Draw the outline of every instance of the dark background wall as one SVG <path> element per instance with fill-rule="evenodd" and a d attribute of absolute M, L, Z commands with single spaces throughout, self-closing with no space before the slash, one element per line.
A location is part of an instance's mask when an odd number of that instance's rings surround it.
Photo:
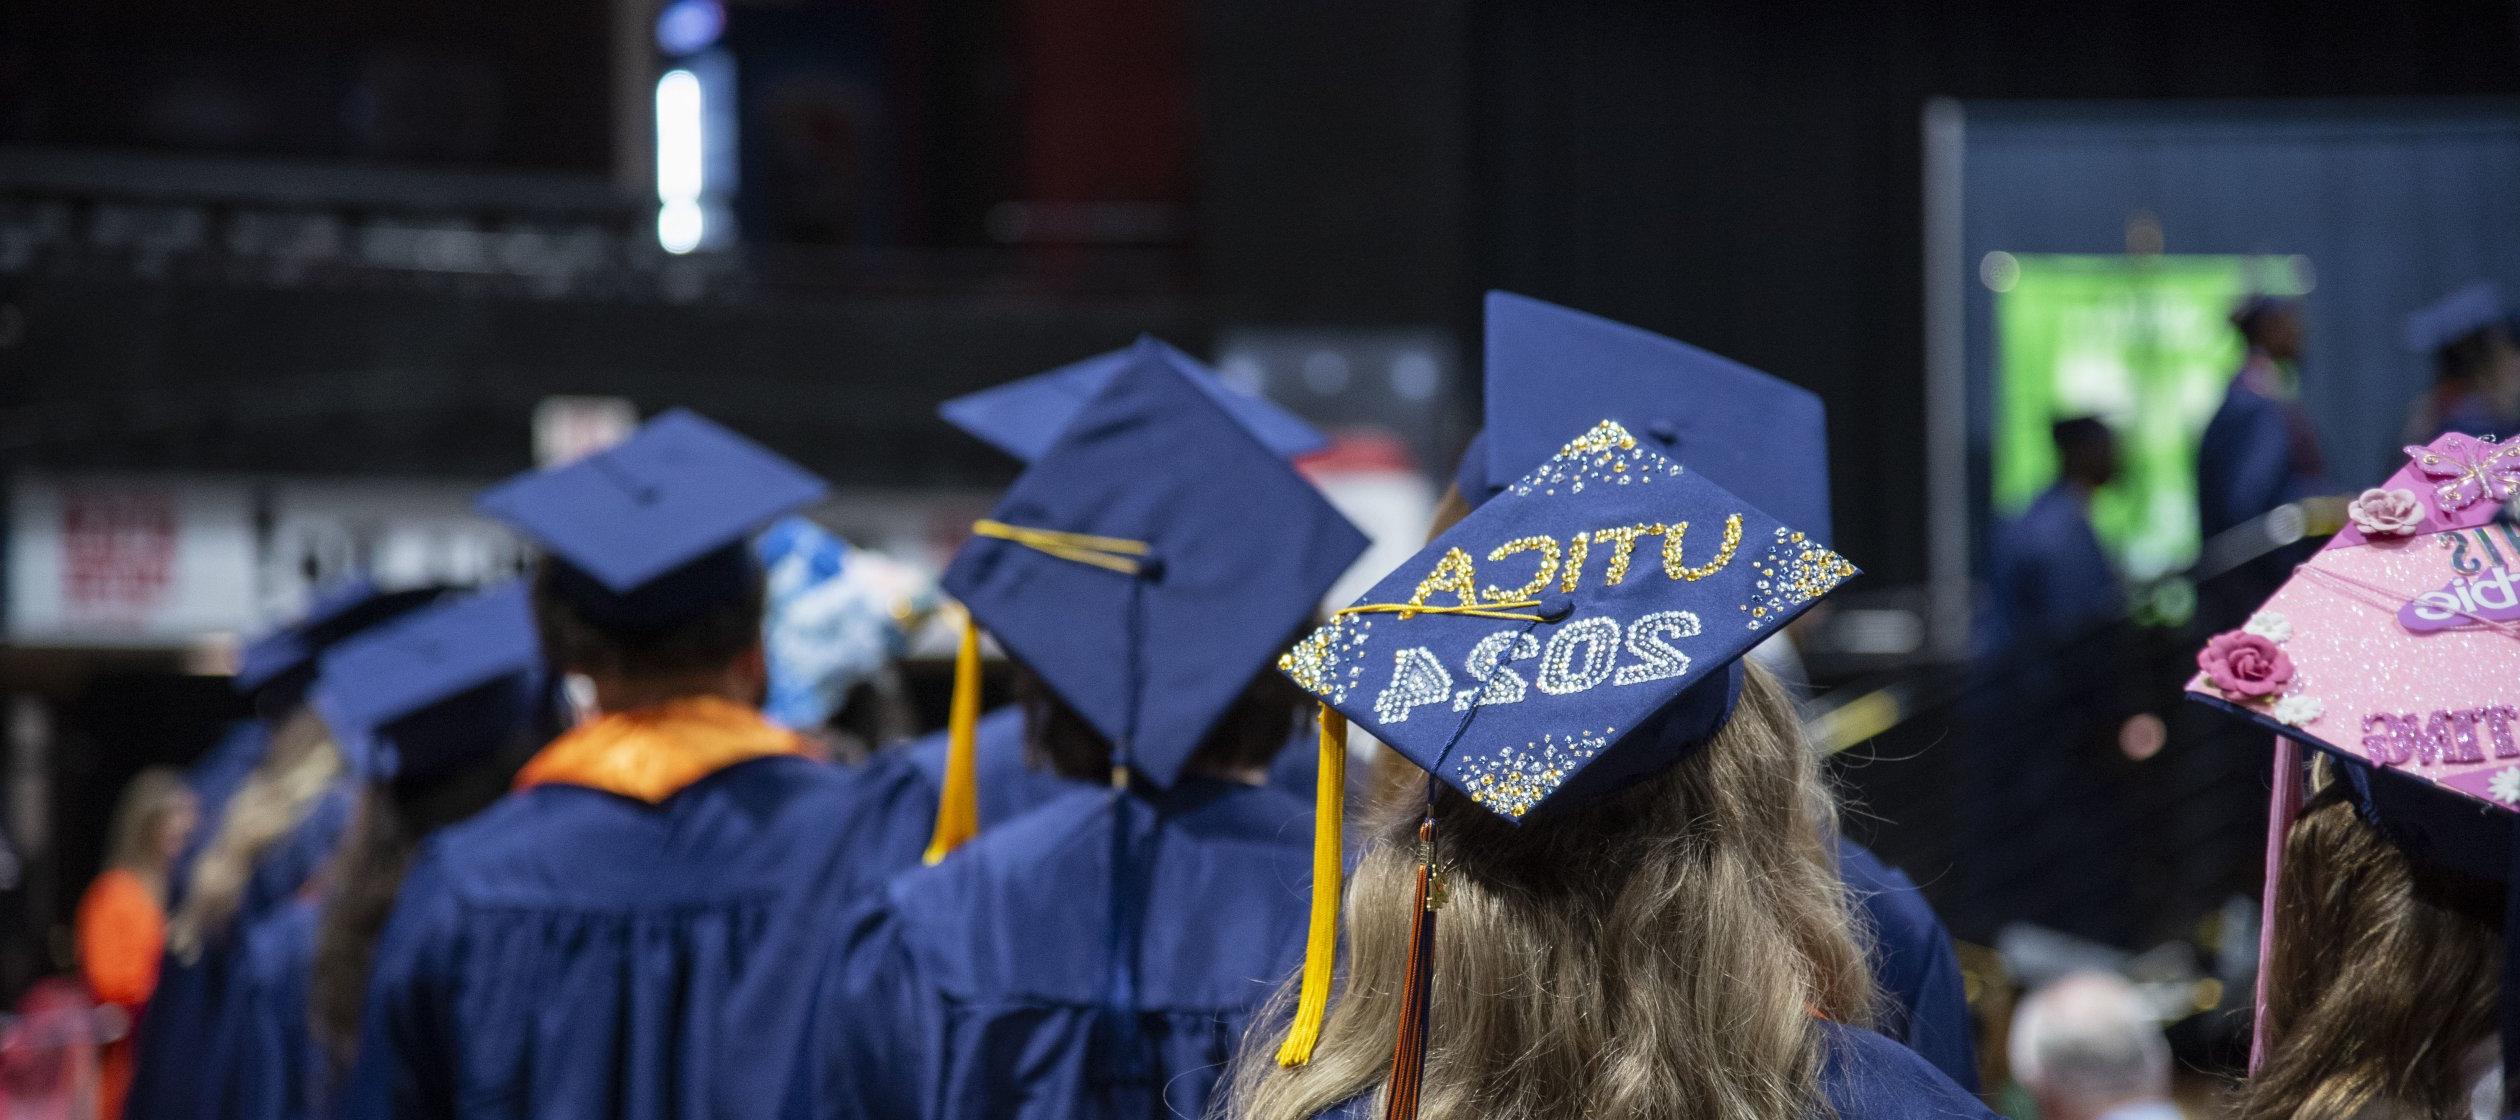
<path fill-rule="evenodd" d="M 1730 5 L 1726 4 L 1472 2 L 1471 124 L 1474 282 L 1557 300 L 1670 333 L 1809 386 L 1829 401 L 1841 545 L 1885 583 L 1923 577 L 1921 110 L 1926 99 L 2163 99 L 2502 94 L 2520 90 L 2520 37 L 2510 3 L 2397 4 L 1988 2 Z"/>
<path fill-rule="evenodd" d="M 635 279 L 550 293 L 461 275 L 415 285 L 346 267 L 273 281 L 220 256 L 234 199 L 214 198 L 194 250 L 1 256 L 0 455 L 13 462 L 405 472 L 438 456 L 476 475 L 522 462 L 520 402 L 547 391 L 617 391 L 720 408 L 823 469 L 872 482 L 968 481 L 951 437 L 925 417 L 936 398 L 1158 329 L 1195 348 L 1237 324 L 1438 325 L 1456 333 L 1475 372 L 1477 293 L 1490 286 L 1524 291 L 1672 333 L 1815 388 L 1831 403 L 1842 542 L 1885 586 L 1922 578 L 1920 126 L 1926 99 L 2159 99 L 2520 93 L 2520 38 L 2510 3 L 2349 5 L 1989 2 L 1769 5 L 1443 0 L 1370 4 L 1099 0 L 1091 28 L 1064 25 L 1041 3 L 822 2 L 826 27 L 885 38 L 829 63 L 839 77 L 872 84 L 901 169 L 885 223 L 792 221 L 825 243 L 749 247 L 697 281 L 639 254 L 646 203 L 606 193 L 605 159 L 578 144 L 610 127 L 600 6 L 380 4 L 361 17 L 314 19 L 278 0 L 179 35 L 123 17 L 4 0 L 0 24 L 0 218 L 17 194 L 69 200 L 74 231 L 99 225 L 95 184 L 31 188 L 66 144 L 197 155 L 215 121 L 148 116 L 167 96 L 150 61 L 227 42 L 186 81 L 232 82 L 256 72 L 215 60 L 344 52 L 308 96 L 358 104 L 361 90 L 404 91 L 411 67 L 455 55 L 482 118 L 468 149 L 391 147 L 399 133 L 336 114 L 232 150 L 284 154 L 375 177 L 415 166 L 474 178 L 424 196 L 323 204 L 323 174 L 300 184 L 332 218 L 353 224 L 385 211 L 494 229 L 521 220 L 594 226 L 621 246 L 595 274 Z M 992 214 L 1006 200 L 1138 205 L 1158 223 L 1137 241 L 1081 243 L 993 240 Z M 116 122 L 83 124 L 66 108 L 81 89 L 121 107 Z M 733 26 L 782 10 L 735 4 Z M 579 174 L 597 202 L 551 186 Z"/>

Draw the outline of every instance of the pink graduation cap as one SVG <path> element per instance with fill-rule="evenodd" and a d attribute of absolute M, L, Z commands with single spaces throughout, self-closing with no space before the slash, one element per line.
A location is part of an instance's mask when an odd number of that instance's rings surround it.
<path fill-rule="evenodd" d="M 2520 813 L 2520 528 L 2497 516 L 2520 489 L 2520 446 L 2454 433 L 2406 450 L 2408 464 L 2349 504 L 2349 522 L 2238 630 L 2214 636 L 2198 655 L 2199 672 L 2187 685 L 2189 697 L 2250 719 L 2279 734 L 2267 852 L 2266 927 L 2270 929 L 2283 840 L 2302 802 L 2303 745 L 2329 754 L 2353 784 L 2363 816 L 2413 856 L 2493 881 L 2511 882 L 2515 856 L 2513 814 Z M 2520 995 L 2506 985 L 2502 1010 L 2506 1050 L 2520 1051 Z M 2520 1073 L 2520 1053 L 2506 1053 L 2506 1077 Z M 2264 949 L 2261 945 L 2260 1021 L 2265 1007 Z M 2507 914 L 2509 928 L 2520 929 L 2520 914 Z"/>

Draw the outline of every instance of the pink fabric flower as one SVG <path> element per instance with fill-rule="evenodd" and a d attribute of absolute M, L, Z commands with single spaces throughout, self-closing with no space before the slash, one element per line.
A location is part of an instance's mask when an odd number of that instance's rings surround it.
<path fill-rule="evenodd" d="M 2243 699 L 2253 699 L 2278 693 L 2292 679 L 2294 666 L 2276 643 L 2262 636 L 2234 630 L 2212 637 L 2197 658 L 2198 665 L 2213 685 L 2227 696 Z"/>
<path fill-rule="evenodd" d="M 2402 536 L 2414 532 L 2423 525 L 2428 511 L 2412 490 L 2372 488 L 2365 491 L 2347 506 L 2348 517 L 2366 537 Z"/>

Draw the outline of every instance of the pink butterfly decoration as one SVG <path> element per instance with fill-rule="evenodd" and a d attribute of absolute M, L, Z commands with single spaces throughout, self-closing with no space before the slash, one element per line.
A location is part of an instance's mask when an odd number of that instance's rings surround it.
<path fill-rule="evenodd" d="M 2486 499 L 2498 504 L 2509 500 L 2520 488 L 2520 443 L 2501 445 L 2494 441 L 2452 432 L 2439 438 L 2430 446 L 2408 446 L 2403 449 L 2418 470 L 2439 481 L 2433 491 L 2438 507 L 2446 512 L 2455 512 Z"/>

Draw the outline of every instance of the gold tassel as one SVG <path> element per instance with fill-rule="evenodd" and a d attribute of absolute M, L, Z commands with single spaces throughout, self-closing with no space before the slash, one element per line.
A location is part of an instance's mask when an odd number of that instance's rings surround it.
<path fill-rule="evenodd" d="M 966 610 L 956 659 L 954 687 L 949 708 L 948 754 L 934 829 L 923 858 L 925 863 L 933 866 L 978 833 L 976 738 L 981 696 L 980 637 L 977 622 Z"/>
<path fill-rule="evenodd" d="M 1289 1068 L 1305 1065 L 1311 1057 L 1325 1019 L 1335 963 L 1342 870 L 1342 820 L 1345 790 L 1347 720 L 1325 704 L 1320 708 L 1314 865 L 1309 933 L 1297 1008 L 1288 1034 L 1276 1058 L 1280 1066 Z"/>

